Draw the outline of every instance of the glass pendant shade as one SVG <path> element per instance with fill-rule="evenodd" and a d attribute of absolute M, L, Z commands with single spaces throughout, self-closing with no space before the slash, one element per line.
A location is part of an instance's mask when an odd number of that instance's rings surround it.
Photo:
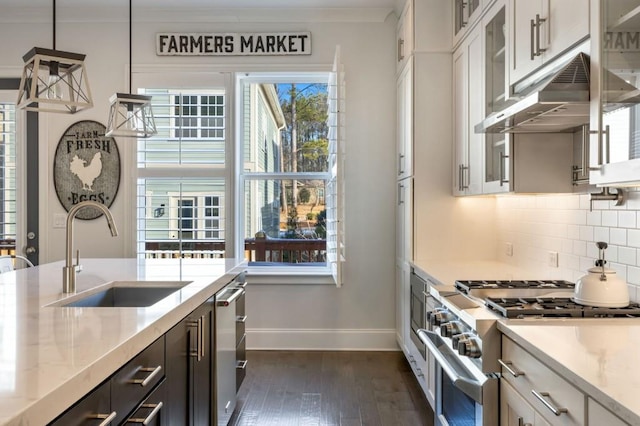
<path fill-rule="evenodd" d="M 107 127 L 106 136 L 140 137 L 146 138 L 157 134 L 153 112 L 151 105 L 151 96 L 138 95 L 123 93 L 116 93 L 110 97 L 110 110 Z"/>
<path fill-rule="evenodd" d="M 20 83 L 17 107 L 30 111 L 65 113 L 72 114 L 93 106 L 88 79 L 84 63 L 85 55 L 43 48 L 35 47 L 22 57 L 25 63 Z"/>

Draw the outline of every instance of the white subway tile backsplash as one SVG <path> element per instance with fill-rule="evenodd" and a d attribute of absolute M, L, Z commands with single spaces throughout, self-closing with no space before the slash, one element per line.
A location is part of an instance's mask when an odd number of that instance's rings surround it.
<path fill-rule="evenodd" d="M 627 276 L 628 283 L 638 285 L 640 284 L 640 268 L 630 266 L 630 267 L 627 268 L 628 273 Z"/>
<path fill-rule="evenodd" d="M 640 247 L 640 230 L 636 229 L 629 229 L 627 232 L 627 237 L 628 241 L 627 244 L 632 247 Z"/>
<path fill-rule="evenodd" d="M 606 227 L 595 227 L 594 230 L 594 240 L 596 241 L 600 241 L 609 242 L 610 240 L 610 229 Z"/>
<path fill-rule="evenodd" d="M 571 224 L 567 226 L 567 238 L 574 240 L 579 240 L 580 238 L 580 227 L 577 225 Z"/>
<path fill-rule="evenodd" d="M 586 217 L 587 223 L 587 225 L 596 226 L 600 226 L 602 221 L 601 219 L 602 215 L 602 211 L 593 210 L 595 211 L 589 212 L 588 212 Z"/>
<path fill-rule="evenodd" d="M 637 249 L 632 248 L 628 247 L 618 247 L 618 262 L 631 266 L 637 266 Z"/>
<path fill-rule="evenodd" d="M 637 219 L 636 221 L 637 216 L 636 211 L 618 211 L 618 217 L 619 227 L 628 228 L 636 228 Z"/>
<path fill-rule="evenodd" d="M 582 257 L 587 255 L 587 246 L 586 242 L 582 241 L 574 241 L 573 246 L 573 253 L 574 255 Z"/>
<path fill-rule="evenodd" d="M 609 243 L 621 246 L 626 246 L 627 244 L 627 231 L 626 229 L 614 228 L 610 228 L 610 239 Z"/>
<path fill-rule="evenodd" d="M 594 230 L 593 226 L 580 226 L 580 239 L 584 241 L 594 241 Z"/>
<path fill-rule="evenodd" d="M 602 226 L 615 227 L 619 226 L 618 225 L 618 212 L 606 210 L 602 212 Z"/>

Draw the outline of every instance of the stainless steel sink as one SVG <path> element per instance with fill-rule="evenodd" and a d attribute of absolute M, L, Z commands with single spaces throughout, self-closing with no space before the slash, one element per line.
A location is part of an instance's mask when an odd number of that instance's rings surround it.
<path fill-rule="evenodd" d="M 81 293 L 80 293 L 47 306 L 66 307 L 147 307 L 152 305 L 180 290 L 190 282 L 138 281 L 115 281 Z"/>

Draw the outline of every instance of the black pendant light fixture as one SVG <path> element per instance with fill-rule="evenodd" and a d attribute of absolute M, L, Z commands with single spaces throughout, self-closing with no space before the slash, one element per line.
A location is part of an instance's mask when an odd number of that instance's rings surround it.
<path fill-rule="evenodd" d="M 53 49 L 35 47 L 23 56 L 24 64 L 19 90 L 19 95 L 17 103 L 18 108 L 30 111 L 64 113 L 73 114 L 93 106 L 86 69 L 84 63 L 85 55 L 56 50 L 56 0 L 53 0 Z"/>
<path fill-rule="evenodd" d="M 155 135 L 157 131 L 151 105 L 151 96 L 132 94 L 132 0 L 129 0 L 129 93 L 116 93 L 110 97 L 110 109 L 107 127 L 106 136 L 115 136 L 145 138 Z"/>

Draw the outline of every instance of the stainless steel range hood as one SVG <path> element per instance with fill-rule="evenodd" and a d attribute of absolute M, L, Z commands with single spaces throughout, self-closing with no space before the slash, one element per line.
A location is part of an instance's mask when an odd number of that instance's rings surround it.
<path fill-rule="evenodd" d="M 577 127 L 589 122 L 589 84 L 590 64 L 589 57 L 583 53 L 579 53 L 569 61 L 538 73 L 530 80 L 520 84 L 520 95 L 516 95 L 503 110 L 492 114 L 475 126 L 475 133 L 532 133 L 555 132 L 570 132 Z"/>

